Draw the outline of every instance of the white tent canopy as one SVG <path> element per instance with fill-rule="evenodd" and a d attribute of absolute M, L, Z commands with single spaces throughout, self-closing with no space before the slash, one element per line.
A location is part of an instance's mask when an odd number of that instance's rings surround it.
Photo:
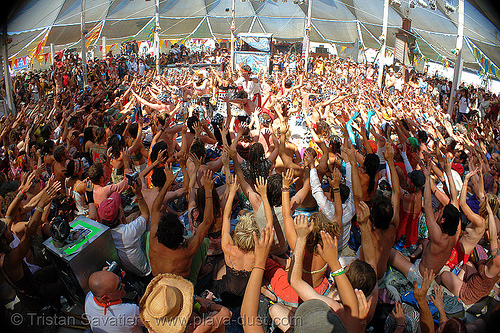
<path fill-rule="evenodd" d="M 9 58 L 16 58 L 27 55 L 42 39 L 46 29 L 51 29 L 43 53 L 49 52 L 49 44 L 54 43 L 56 51 L 71 47 L 80 48 L 80 0 L 30 0 L 8 23 L 8 33 L 13 41 L 9 45 Z M 365 48 L 380 48 L 378 39 L 382 32 L 383 0 L 313 0 L 311 41 L 316 42 L 330 42 L 352 46 L 357 37 Z M 160 0 L 160 39 L 183 39 L 189 37 L 230 38 L 231 0 Z M 451 50 L 455 48 L 458 20 L 458 12 L 448 13 L 442 0 L 437 0 L 437 10 L 417 6 L 407 11 L 409 1 L 401 0 L 401 7 L 390 7 L 387 42 L 389 47 L 394 46 L 396 31 L 401 27 L 403 15 L 412 20 L 412 31 L 417 37 L 418 48 L 426 58 L 440 61 L 444 58 L 452 61 L 455 57 Z M 258 32 L 273 33 L 276 39 L 295 41 L 302 40 L 307 12 L 307 3 L 299 5 L 290 0 L 284 2 L 271 0 L 236 0 L 236 32 Z M 86 0 L 85 18 L 87 31 L 101 22 L 105 22 L 100 36 L 106 36 L 108 44 L 118 43 L 132 37 L 138 40 L 145 40 L 148 30 L 143 28 L 154 16 L 156 2 L 141 0 Z M 483 52 L 490 61 L 500 67 L 500 30 L 466 0 L 464 34 L 467 40 L 464 44 L 463 58 L 466 67 L 480 68 L 467 45 L 473 44 Z M 447 0 L 457 7 L 458 0 Z"/>

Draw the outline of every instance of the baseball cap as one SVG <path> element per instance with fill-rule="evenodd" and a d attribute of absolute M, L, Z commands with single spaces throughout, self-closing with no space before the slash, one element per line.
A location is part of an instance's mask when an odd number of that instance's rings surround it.
<path fill-rule="evenodd" d="M 324 302 L 316 299 L 312 299 L 301 304 L 298 308 L 295 314 L 295 321 L 294 332 L 299 333 L 322 332 L 347 333 L 347 329 L 338 315 L 334 313 L 332 309 Z"/>
<path fill-rule="evenodd" d="M 121 198 L 119 192 L 113 192 L 110 197 L 109 197 L 102 202 L 98 209 L 98 213 L 102 221 L 107 225 L 113 224 L 118 214 L 121 203 Z"/>

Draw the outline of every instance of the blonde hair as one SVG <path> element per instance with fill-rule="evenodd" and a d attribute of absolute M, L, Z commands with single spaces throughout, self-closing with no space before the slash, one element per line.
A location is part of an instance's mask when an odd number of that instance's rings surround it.
<path fill-rule="evenodd" d="M 239 217 L 239 221 L 236 226 L 233 237 L 234 242 L 237 247 L 244 252 L 248 252 L 253 250 L 255 246 L 253 236 L 253 232 L 256 232 L 257 237 L 260 237 L 260 231 L 256 221 L 253 214 L 248 213 Z"/>
<path fill-rule="evenodd" d="M 486 201 L 488 201 L 494 216 L 495 216 L 499 207 L 499 202 L 496 196 L 491 193 L 487 193 L 484 200 L 481 203 L 479 209 L 478 215 L 479 215 L 484 218 L 486 222 L 486 226 L 488 227 L 488 219 L 489 215 L 487 211 Z"/>
<path fill-rule="evenodd" d="M 328 233 L 333 237 L 339 237 L 341 233 L 341 228 L 337 222 L 331 221 L 326 217 L 324 213 L 320 212 L 315 212 L 310 215 L 309 220 L 310 222 L 314 221 L 313 229 L 307 238 L 306 246 L 311 253 L 317 254 L 317 246 L 319 243 L 322 247 L 322 240 L 320 232 L 322 230 Z"/>

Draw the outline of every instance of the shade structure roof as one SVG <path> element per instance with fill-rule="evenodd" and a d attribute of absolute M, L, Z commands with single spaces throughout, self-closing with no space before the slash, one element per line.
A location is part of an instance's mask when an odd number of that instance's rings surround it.
<path fill-rule="evenodd" d="M 48 36 L 43 53 L 49 52 L 49 44 L 54 43 L 56 51 L 71 47 L 79 49 L 81 0 L 27 0 L 9 19 L 7 27 L 8 34 L 12 39 L 8 50 L 10 59 L 28 55 L 31 49 L 35 48 L 48 30 Z M 331 42 L 348 46 L 359 40 L 363 48 L 380 48 L 379 37 L 382 33 L 383 9 L 383 0 L 312 0 L 312 19 L 311 40 L 315 42 Z M 458 10 L 452 13 L 446 9 L 445 0 L 436 0 L 436 10 L 419 6 L 409 9 L 408 0 L 400 0 L 401 5 L 391 5 L 389 9 L 387 42 L 389 47 L 394 47 L 395 34 L 402 25 L 402 16 L 411 19 L 412 32 L 417 38 L 418 49 L 427 58 L 438 61 L 449 59 L 452 63 L 456 56 L 452 52 L 457 42 Z M 189 37 L 222 39 L 230 37 L 231 13 L 232 0 L 160 0 L 160 40 L 182 40 Z M 236 33 L 247 32 L 272 33 L 275 39 L 294 41 L 302 40 L 307 13 L 307 2 L 290 0 L 236 0 L 235 15 Z M 85 0 L 85 19 L 87 31 L 102 22 L 103 26 L 99 36 L 106 36 L 108 44 L 119 43 L 129 38 L 146 40 L 148 32 L 145 26 L 151 23 L 155 13 L 155 1 L 137 0 Z M 490 62 L 500 66 L 500 30 L 472 4 L 465 0 L 465 19 L 463 57 L 465 66 L 478 69 L 479 65 L 472 50 L 474 46 L 478 48 Z M 457 8 L 459 0 L 446 0 Z M 430 0 L 421 0 L 426 3 Z"/>

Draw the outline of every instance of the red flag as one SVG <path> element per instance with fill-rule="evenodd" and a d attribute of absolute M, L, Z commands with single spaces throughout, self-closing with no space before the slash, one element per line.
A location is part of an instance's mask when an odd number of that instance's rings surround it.
<path fill-rule="evenodd" d="M 32 51 L 29 56 L 31 62 L 33 62 L 34 58 L 39 56 L 42 53 L 43 49 L 45 46 L 50 30 L 49 28 L 46 28 L 46 30 L 45 34 L 43 38 L 38 44 Z"/>

